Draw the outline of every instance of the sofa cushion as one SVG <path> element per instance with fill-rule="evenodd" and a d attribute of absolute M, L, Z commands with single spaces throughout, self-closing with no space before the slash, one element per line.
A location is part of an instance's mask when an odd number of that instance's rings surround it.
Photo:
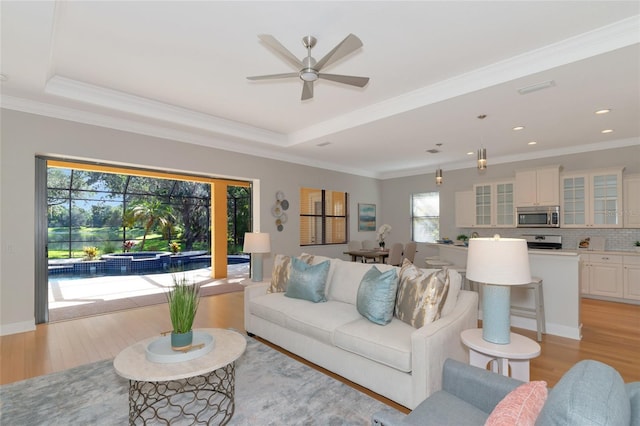
<path fill-rule="evenodd" d="M 615 369 L 598 361 L 586 360 L 574 365 L 560 380 L 549 393 L 547 400 L 539 416 L 536 425 L 629 425 L 631 420 L 630 415 L 630 403 L 623 379 Z"/>
<path fill-rule="evenodd" d="M 334 301 L 330 301 L 323 303 L 312 303 L 311 302 L 299 300 L 304 303 L 296 303 L 286 308 L 285 327 L 290 330 L 295 331 L 318 340 L 329 345 L 335 345 L 334 340 L 335 330 L 343 325 L 362 318 L 353 305 Z"/>
<path fill-rule="evenodd" d="M 391 269 L 385 272 L 380 272 L 374 265 L 365 274 L 359 286 L 357 296 L 357 309 L 359 313 L 369 320 L 377 324 L 384 325 L 388 324 L 391 320 L 393 316 L 398 280 L 398 276 L 395 269 Z"/>
<path fill-rule="evenodd" d="M 485 426 L 534 426 L 537 418 L 544 404 L 547 397 L 547 383 L 543 381 L 532 381 L 521 385 L 512 391 L 502 400 L 498 403 L 485 422 Z"/>
<path fill-rule="evenodd" d="M 349 303 L 355 306 L 357 302 L 357 294 L 360 283 L 365 273 L 370 269 L 371 265 L 363 263 L 338 260 L 334 259 L 331 263 L 335 263 L 335 269 L 332 275 L 328 290 L 327 299 Z M 390 265 L 378 264 L 376 266 L 382 273 L 395 267 Z"/>
<path fill-rule="evenodd" d="M 632 382 L 625 385 L 626 390 L 629 397 L 631 410 L 631 426 L 640 426 L 640 382 Z"/>
<path fill-rule="evenodd" d="M 287 288 L 287 284 L 289 280 L 291 269 L 291 262 L 292 256 L 288 256 L 280 254 L 277 254 L 274 259 L 274 263 L 273 267 L 270 287 L 267 289 L 267 293 L 285 292 Z M 312 265 L 315 256 L 304 253 L 299 258 Z"/>
<path fill-rule="evenodd" d="M 459 398 L 447 392 L 441 390 L 436 392 L 420 404 L 403 420 L 402 425 L 431 426 L 454 425 L 458 426 L 463 425 L 482 425 L 487 418 L 488 414 Z"/>
<path fill-rule="evenodd" d="M 315 265 L 309 265 L 304 261 L 297 258 L 291 258 L 291 270 L 286 292 L 284 296 L 307 300 L 315 303 L 326 301 L 325 290 L 330 264 L 328 260 Z"/>
<path fill-rule="evenodd" d="M 412 370 L 411 349 L 411 336 L 415 329 L 404 322 L 394 319 L 385 327 L 371 322 L 361 317 L 356 320 L 343 325 L 337 328 L 334 335 L 335 346 L 356 354 L 408 373 Z"/>
<path fill-rule="evenodd" d="M 400 272 L 398 291 L 395 308 L 395 316 L 399 319 L 414 327 L 419 328 L 440 318 L 442 309 L 449 289 L 449 278 L 448 269 L 440 270 L 430 273 L 425 270 L 421 270 L 405 259 Z"/>
<path fill-rule="evenodd" d="M 310 302 L 304 300 L 285 297 L 284 293 L 273 293 L 253 298 L 248 301 L 249 305 L 249 310 L 253 315 L 286 328 L 286 323 L 287 311 L 298 304 L 308 306 Z"/>
<path fill-rule="evenodd" d="M 449 281 L 450 283 L 448 292 L 442 309 L 441 316 L 442 317 L 446 316 L 454 310 L 457 303 L 457 300 L 461 289 L 462 283 L 462 277 L 457 271 L 449 269 L 448 271 L 449 275 Z"/>

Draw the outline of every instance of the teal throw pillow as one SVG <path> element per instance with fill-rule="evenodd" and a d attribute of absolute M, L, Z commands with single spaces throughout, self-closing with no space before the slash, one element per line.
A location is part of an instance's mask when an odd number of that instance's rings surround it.
<path fill-rule="evenodd" d="M 326 302 L 325 293 L 325 287 L 331 261 L 327 260 L 315 265 L 310 265 L 297 258 L 293 257 L 291 260 L 291 270 L 285 296 L 295 298 L 307 300 L 315 303 L 320 302 Z"/>
<path fill-rule="evenodd" d="M 366 272 L 361 281 L 358 289 L 357 298 L 357 308 L 359 313 L 372 322 L 381 325 L 385 325 L 392 321 L 394 310 L 398 280 L 398 276 L 395 268 L 389 270 L 385 272 L 380 272 L 374 265 L 370 270 Z"/>

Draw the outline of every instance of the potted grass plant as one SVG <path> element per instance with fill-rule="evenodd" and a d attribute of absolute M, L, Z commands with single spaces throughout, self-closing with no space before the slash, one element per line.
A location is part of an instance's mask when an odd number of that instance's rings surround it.
<path fill-rule="evenodd" d="M 185 277 L 178 278 L 173 276 L 174 287 L 166 293 L 169 307 L 170 317 L 173 329 L 171 333 L 171 345 L 173 350 L 182 350 L 191 346 L 193 341 L 193 332 L 192 328 L 195 316 L 197 312 L 200 299 L 200 287 L 195 283 L 191 282 Z"/>

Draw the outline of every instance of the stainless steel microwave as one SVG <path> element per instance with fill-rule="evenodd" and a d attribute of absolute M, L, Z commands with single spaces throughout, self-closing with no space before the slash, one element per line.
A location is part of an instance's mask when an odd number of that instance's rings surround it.
<path fill-rule="evenodd" d="M 560 227 L 560 206 L 534 206 L 530 207 L 516 207 L 517 217 L 517 227 L 542 228 L 556 228 Z"/>

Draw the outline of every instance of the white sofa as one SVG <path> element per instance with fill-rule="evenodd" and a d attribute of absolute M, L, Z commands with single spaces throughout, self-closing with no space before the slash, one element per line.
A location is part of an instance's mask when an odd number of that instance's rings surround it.
<path fill-rule="evenodd" d="M 461 277 L 456 271 L 450 270 L 450 291 L 440 319 L 417 329 L 394 317 L 390 323 L 384 326 L 373 323 L 361 316 L 356 307 L 357 292 L 362 277 L 373 265 L 330 259 L 331 263 L 325 289 L 326 302 L 317 303 L 288 297 L 281 293 L 268 293 L 269 281 L 248 285 L 245 289 L 245 329 L 251 335 L 256 335 L 331 371 L 411 409 L 436 391 L 441 389 L 442 368 L 447 357 L 468 363 L 468 354 L 460 339 L 461 330 L 477 327 L 478 293 L 460 290 Z M 382 272 L 394 267 L 387 265 L 375 265 Z M 315 256 L 312 263 L 316 264 L 328 258 Z"/>

